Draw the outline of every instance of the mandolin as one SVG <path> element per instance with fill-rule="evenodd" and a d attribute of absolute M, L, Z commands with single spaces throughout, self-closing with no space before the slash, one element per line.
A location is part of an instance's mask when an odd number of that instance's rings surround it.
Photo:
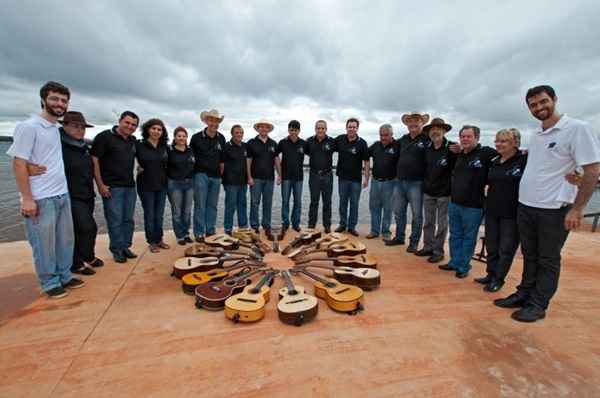
<path fill-rule="evenodd" d="M 336 266 L 343 266 L 355 268 L 368 268 L 377 269 L 377 264 L 376 260 L 373 256 L 366 254 L 359 254 L 361 255 L 349 256 L 342 256 L 330 258 L 318 258 L 312 257 L 308 258 L 300 259 L 295 263 L 301 266 L 301 264 L 315 261 L 332 262 Z"/>
<path fill-rule="evenodd" d="M 262 258 L 262 256 L 258 250 L 226 250 L 220 247 L 209 246 L 202 244 L 196 244 L 192 246 L 185 249 L 184 253 L 186 257 L 219 257 L 226 253 L 233 254 L 246 255 L 258 259 Z"/>
<path fill-rule="evenodd" d="M 323 252 L 327 253 L 327 257 L 352 256 L 362 254 L 366 252 L 366 247 L 363 243 L 359 242 L 351 241 L 346 241 L 348 242 L 339 243 L 331 245 L 325 248 L 321 248 L 310 251 L 301 251 L 297 253 L 292 256 L 292 254 L 288 255 L 292 260 L 297 261 L 301 261 L 306 260 L 308 256 L 316 253 Z"/>
<path fill-rule="evenodd" d="M 186 274 L 194 272 L 205 272 L 222 266 L 225 262 L 241 260 L 250 260 L 250 256 L 244 256 L 224 254 L 220 257 L 204 257 L 200 258 L 194 257 L 185 257 L 178 259 L 175 261 L 171 275 L 179 279 L 181 279 Z"/>
<path fill-rule="evenodd" d="M 309 245 L 317 239 L 321 237 L 321 232 L 314 229 L 305 229 L 297 236 L 291 241 L 288 244 L 281 252 L 284 256 L 285 255 L 289 254 L 292 250 L 300 247 L 305 245 Z"/>
<path fill-rule="evenodd" d="M 257 284 L 246 286 L 242 292 L 231 296 L 225 302 L 225 316 L 235 323 L 242 322 L 253 322 L 261 320 L 265 315 L 265 306 L 270 298 L 270 287 L 272 284 L 275 272 L 269 270 L 265 275 Z"/>
<path fill-rule="evenodd" d="M 303 286 L 295 286 L 292 281 L 288 271 L 282 271 L 281 274 L 284 279 L 286 286 L 279 290 L 279 301 L 277 306 L 279 319 L 284 323 L 299 326 L 306 322 L 308 322 L 315 318 L 318 312 L 318 301 L 314 296 L 306 294 Z"/>
<path fill-rule="evenodd" d="M 378 270 L 370 268 L 355 268 L 342 266 L 338 267 L 330 265 L 315 265 L 314 262 L 329 261 L 327 260 L 315 260 L 300 266 L 296 265 L 296 267 L 329 269 L 333 271 L 333 277 L 340 282 L 357 286 L 364 290 L 372 290 L 378 287 L 381 282 L 380 273 Z"/>
<path fill-rule="evenodd" d="M 257 263 L 246 261 L 239 261 L 225 268 L 217 268 L 203 272 L 194 272 L 186 274 L 181 278 L 182 282 L 182 290 L 187 294 L 194 295 L 195 288 L 199 285 L 208 282 L 221 280 L 230 275 L 232 271 L 240 268 L 244 271 L 249 271 L 253 268 L 259 267 L 263 267 L 264 263 Z"/>
<path fill-rule="evenodd" d="M 211 310 L 223 310 L 225 302 L 231 296 L 240 292 L 251 282 L 248 278 L 256 273 L 263 272 L 270 270 L 269 268 L 258 268 L 256 269 L 241 273 L 231 277 L 226 278 L 220 281 L 214 281 L 198 285 L 195 290 L 196 302 L 196 307 Z"/>
<path fill-rule="evenodd" d="M 342 283 L 334 279 L 326 278 L 310 272 L 302 267 L 291 269 L 295 272 L 301 273 L 315 280 L 314 286 L 315 296 L 325 300 L 329 307 L 336 311 L 343 312 L 354 315 L 363 310 L 362 299 L 363 301 L 363 290 L 359 287 Z"/>

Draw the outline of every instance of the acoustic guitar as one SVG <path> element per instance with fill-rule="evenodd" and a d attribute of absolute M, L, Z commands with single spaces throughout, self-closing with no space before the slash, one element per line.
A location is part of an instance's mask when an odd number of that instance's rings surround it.
<path fill-rule="evenodd" d="M 343 267 L 345 266 L 338 267 L 330 265 L 324 265 L 314 264 L 314 262 L 321 261 L 327 261 L 325 260 L 317 260 L 300 266 L 296 265 L 296 267 L 329 269 L 333 271 L 333 277 L 340 282 L 357 286 L 364 290 L 372 290 L 380 286 L 381 280 L 380 273 L 378 270 L 370 268 L 361 268 Z"/>
<path fill-rule="evenodd" d="M 315 229 L 305 229 L 300 232 L 293 240 L 288 243 L 281 252 L 284 256 L 285 255 L 289 254 L 292 250 L 300 247 L 305 245 L 309 245 L 317 239 L 321 237 L 321 232 Z"/>
<path fill-rule="evenodd" d="M 214 281 L 198 285 L 195 290 L 196 302 L 196 307 L 214 311 L 221 310 L 224 308 L 225 301 L 231 296 L 240 292 L 252 281 L 247 278 L 257 273 L 269 271 L 271 268 L 258 268 L 247 272 L 241 273 L 235 276 L 226 278 L 220 281 Z"/>
<path fill-rule="evenodd" d="M 354 241 L 347 241 L 345 242 L 331 245 L 325 248 L 320 249 L 316 249 L 309 251 L 302 251 L 298 253 L 293 256 L 289 255 L 290 258 L 295 261 L 303 261 L 310 258 L 309 256 L 316 253 L 325 252 L 328 257 L 351 256 L 366 253 L 366 247 L 363 243 Z"/>
<path fill-rule="evenodd" d="M 244 256 L 224 254 L 220 257 L 204 257 L 200 258 L 196 257 L 185 257 L 177 259 L 174 264 L 171 275 L 179 279 L 181 279 L 186 274 L 194 272 L 205 272 L 220 267 L 226 262 L 230 261 L 247 260 L 252 259 L 248 256 Z"/>
<path fill-rule="evenodd" d="M 348 236 L 337 233 L 331 233 L 315 240 L 311 243 L 305 246 L 294 249 L 290 251 L 287 255 L 289 258 L 293 258 L 298 257 L 310 252 L 330 247 L 348 241 Z"/>
<path fill-rule="evenodd" d="M 363 310 L 362 299 L 363 301 L 363 290 L 359 287 L 342 283 L 334 279 L 323 277 L 308 271 L 302 267 L 297 269 L 293 267 L 292 271 L 301 273 L 315 280 L 314 286 L 315 296 L 325 300 L 328 306 L 335 311 L 343 312 L 354 315 Z"/>
<path fill-rule="evenodd" d="M 233 237 L 240 240 L 243 243 L 249 244 L 253 244 L 260 248 L 263 253 L 268 253 L 271 249 L 268 244 L 265 243 L 255 231 L 250 228 L 239 228 L 231 234 Z"/>
<path fill-rule="evenodd" d="M 295 262 L 299 265 L 306 263 L 317 261 L 322 262 L 331 262 L 335 266 L 343 266 L 355 268 L 368 268 L 377 269 L 377 263 L 376 259 L 372 256 L 367 254 L 359 254 L 361 255 L 349 256 L 342 256 L 330 258 L 317 258 L 313 257 L 301 259 Z"/>
<path fill-rule="evenodd" d="M 205 237 L 204 243 L 209 246 L 218 247 L 222 248 L 226 250 L 237 250 L 241 247 L 244 247 L 252 249 L 254 248 L 260 251 L 262 256 L 266 253 L 260 248 L 253 244 L 249 243 L 242 242 L 238 239 L 237 239 L 225 234 L 218 234 L 209 237 Z"/>
<path fill-rule="evenodd" d="M 247 250 L 243 249 L 237 250 L 226 250 L 220 247 L 208 246 L 204 244 L 196 244 L 185 249 L 184 253 L 186 257 L 220 257 L 226 253 L 233 254 L 245 255 L 250 256 L 256 259 L 262 258 L 262 256 L 258 250 Z"/>
<path fill-rule="evenodd" d="M 182 277 L 182 288 L 183 292 L 190 295 L 194 295 L 196 287 L 201 284 L 213 281 L 219 281 L 231 275 L 231 272 L 240 268 L 242 272 L 248 272 L 254 268 L 264 267 L 265 263 L 257 263 L 246 261 L 239 261 L 233 265 L 223 268 L 218 268 L 203 272 L 197 272 L 189 273 Z"/>
<path fill-rule="evenodd" d="M 225 302 L 225 316 L 235 323 L 242 322 L 255 322 L 261 320 L 265 315 L 265 306 L 270 297 L 269 292 L 274 278 L 275 272 L 269 270 L 265 275 L 257 284 L 246 286 L 242 292 L 231 296 Z"/>
<path fill-rule="evenodd" d="M 279 319 L 284 323 L 299 326 L 306 322 L 310 321 L 316 317 L 318 313 L 318 301 L 314 296 L 306 294 L 303 286 L 295 286 L 291 279 L 290 275 L 288 271 L 282 271 L 281 274 L 285 282 L 286 286 L 279 290 L 279 301 L 277 306 Z"/>

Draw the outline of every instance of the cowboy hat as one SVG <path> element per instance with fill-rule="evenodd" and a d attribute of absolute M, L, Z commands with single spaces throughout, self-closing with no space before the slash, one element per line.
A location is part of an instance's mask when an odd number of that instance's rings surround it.
<path fill-rule="evenodd" d="M 442 118 L 435 118 L 433 119 L 432 119 L 431 123 L 425 126 L 424 126 L 422 130 L 427 133 L 433 127 L 439 127 L 443 128 L 446 132 L 450 131 L 452 128 L 452 126 L 446 123 L 445 122 Z"/>
<path fill-rule="evenodd" d="M 429 114 L 414 112 L 411 113 L 403 114 L 401 119 L 404 124 L 408 124 L 408 121 L 412 119 L 420 119 L 424 125 L 425 124 L 429 121 L 430 116 L 429 115 Z"/>
<path fill-rule="evenodd" d="M 69 123 L 78 123 L 83 124 L 86 128 L 90 128 L 94 127 L 94 126 L 87 123 L 82 113 L 77 111 L 68 111 L 63 115 L 63 120 L 62 120 L 58 122 L 62 124 Z"/>
<path fill-rule="evenodd" d="M 254 128 L 258 133 L 258 126 L 262 125 L 266 125 L 269 126 L 269 132 L 270 132 L 274 129 L 274 125 L 272 123 L 265 119 L 261 119 L 261 120 L 254 124 Z"/>
<path fill-rule="evenodd" d="M 213 109 L 209 111 L 205 111 L 201 112 L 200 117 L 203 122 L 206 122 L 207 117 L 208 118 L 212 118 L 217 119 L 220 123 L 224 119 L 224 115 L 220 115 L 218 110 L 214 109 Z"/>

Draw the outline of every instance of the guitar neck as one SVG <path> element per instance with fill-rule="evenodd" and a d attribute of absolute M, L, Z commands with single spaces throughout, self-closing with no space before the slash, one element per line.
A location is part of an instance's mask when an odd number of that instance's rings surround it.
<path fill-rule="evenodd" d="M 244 260 L 248 259 L 248 256 L 239 255 L 235 256 L 231 256 L 227 255 L 222 257 L 221 258 L 221 262 L 235 261 L 238 260 Z"/>
<path fill-rule="evenodd" d="M 328 287 L 332 287 L 331 285 L 335 286 L 335 283 L 311 272 L 306 270 L 305 268 L 300 268 L 299 271 L 300 272 L 319 282 Z"/>
<path fill-rule="evenodd" d="M 236 284 L 245 279 L 253 275 L 268 270 L 264 268 L 259 268 L 247 272 L 243 272 L 240 274 L 231 279 L 229 279 L 229 283 L 234 284 Z"/>
<path fill-rule="evenodd" d="M 290 275 L 289 272 L 290 271 L 282 271 L 281 274 L 282 275 L 285 282 L 286 286 L 288 290 L 288 293 L 293 294 L 293 292 L 296 292 L 296 290 Z"/>
<path fill-rule="evenodd" d="M 253 293 L 259 293 L 264 285 L 269 284 L 270 282 L 273 278 L 273 272 L 268 272 L 255 286 L 252 290 Z"/>

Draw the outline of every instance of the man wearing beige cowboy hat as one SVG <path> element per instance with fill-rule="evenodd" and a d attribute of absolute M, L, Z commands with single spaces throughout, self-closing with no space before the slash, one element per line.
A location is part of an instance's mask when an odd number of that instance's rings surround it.
<path fill-rule="evenodd" d="M 259 230 L 259 215 L 258 209 L 262 199 L 262 220 L 260 220 L 260 224 L 263 228 L 268 239 L 273 239 L 271 231 L 272 200 L 274 189 L 275 169 L 277 172 L 277 184 L 281 184 L 281 174 L 280 161 L 277 155 L 277 143 L 272 139 L 268 137 L 269 133 L 274 129 L 274 125 L 268 120 L 263 119 L 254 124 L 254 129 L 259 133 L 256 137 L 248 141 L 247 146 L 247 163 L 248 183 L 251 193 L 250 225 L 257 233 Z"/>
<path fill-rule="evenodd" d="M 215 109 L 208 111 L 203 111 L 200 116 L 206 127 L 192 136 L 190 143 L 195 158 L 193 183 L 194 195 L 194 204 L 193 227 L 196 242 L 202 242 L 205 235 L 209 236 L 216 233 L 217 208 L 220 189 L 222 171 L 220 166 L 222 151 L 225 145 L 225 137 L 217 130 L 224 117 Z"/>
<path fill-rule="evenodd" d="M 429 137 L 422 133 L 422 128 L 429 120 L 429 115 L 415 112 L 402 115 L 402 122 L 408 127 L 408 133 L 396 141 L 398 149 L 397 178 L 395 193 L 395 201 L 394 210 L 396 222 L 396 233 L 394 238 L 386 242 L 387 246 L 404 245 L 407 217 L 407 208 L 410 204 L 412 217 L 411 232 L 407 252 L 416 253 L 421 235 L 422 221 L 422 209 L 423 193 L 422 188 L 425 172 L 425 151 L 430 143 Z"/>

